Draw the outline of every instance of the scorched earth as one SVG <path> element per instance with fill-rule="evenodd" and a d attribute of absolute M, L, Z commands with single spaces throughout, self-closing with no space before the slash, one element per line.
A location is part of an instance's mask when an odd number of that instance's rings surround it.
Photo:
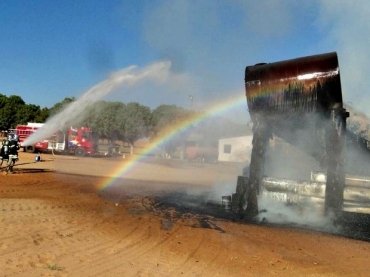
<path fill-rule="evenodd" d="M 1 175 L 0 188 L 0 276 L 203 276 L 207 277 L 222 276 L 369 276 L 370 243 L 330 234 L 291 228 L 249 223 L 217 216 L 217 211 L 194 209 L 197 204 L 201 205 L 214 198 L 216 202 L 223 193 L 232 193 L 235 189 L 237 177 L 241 173 L 242 164 L 210 164 L 152 158 L 139 161 L 117 181 L 112 183 L 111 175 L 119 173 L 132 158 L 78 158 L 63 156 L 42 155 L 42 161 L 35 163 L 35 155 L 20 152 L 20 160 L 15 168 L 15 174 Z"/>

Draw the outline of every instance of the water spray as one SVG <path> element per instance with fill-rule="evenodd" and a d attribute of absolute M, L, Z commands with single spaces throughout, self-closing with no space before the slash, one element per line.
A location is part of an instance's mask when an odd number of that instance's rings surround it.
<path fill-rule="evenodd" d="M 23 143 L 23 145 L 32 145 L 39 141 L 40 141 L 49 137 L 62 128 L 69 127 L 68 123 L 77 118 L 90 106 L 99 100 L 123 86 L 131 87 L 141 82 L 150 81 L 159 84 L 163 83 L 169 79 L 171 63 L 166 61 L 162 61 L 147 66 L 141 69 L 135 66 L 131 66 L 113 73 L 109 78 L 94 86 L 88 90 L 78 99 L 70 104 L 59 113 L 48 120 L 41 128 L 26 139 Z"/>

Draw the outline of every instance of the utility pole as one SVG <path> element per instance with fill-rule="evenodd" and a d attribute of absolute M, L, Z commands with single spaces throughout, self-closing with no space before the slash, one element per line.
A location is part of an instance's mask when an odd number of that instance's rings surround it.
<path fill-rule="evenodd" d="M 189 99 L 191 103 L 191 110 L 193 110 L 193 106 L 194 96 L 193 95 L 189 95 Z"/>

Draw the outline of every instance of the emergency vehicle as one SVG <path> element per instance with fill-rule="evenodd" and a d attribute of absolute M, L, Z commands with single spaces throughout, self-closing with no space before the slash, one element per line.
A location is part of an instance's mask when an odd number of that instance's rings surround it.
<path fill-rule="evenodd" d="M 79 156 L 92 155 L 97 153 L 98 143 L 98 138 L 89 127 L 84 127 L 76 128 L 72 127 L 65 131 L 60 130 L 50 137 L 43 140 L 32 145 L 25 145 L 23 144 L 26 139 L 44 125 L 43 123 L 29 123 L 26 125 L 17 125 L 15 129 L 9 130 L 9 133 L 13 133 L 19 135 L 19 142 L 24 151 L 29 153 L 42 152 L 62 152 L 72 154 Z"/>

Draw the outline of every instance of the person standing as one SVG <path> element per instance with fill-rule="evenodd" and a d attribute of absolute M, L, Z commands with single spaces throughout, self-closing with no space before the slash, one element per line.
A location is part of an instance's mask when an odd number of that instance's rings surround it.
<path fill-rule="evenodd" d="M 14 173 L 13 168 L 15 164 L 16 161 L 18 161 L 18 151 L 20 147 L 19 146 L 19 139 L 18 135 L 14 134 L 9 134 L 8 137 L 8 155 L 7 166 L 5 172 L 5 174 L 12 173 L 10 174 Z"/>
<path fill-rule="evenodd" d="M 1 161 L 0 163 L 0 167 L 1 167 L 4 161 L 8 161 L 9 147 L 9 141 L 7 137 L 6 139 L 5 139 L 1 142 L 0 157 Z"/>

